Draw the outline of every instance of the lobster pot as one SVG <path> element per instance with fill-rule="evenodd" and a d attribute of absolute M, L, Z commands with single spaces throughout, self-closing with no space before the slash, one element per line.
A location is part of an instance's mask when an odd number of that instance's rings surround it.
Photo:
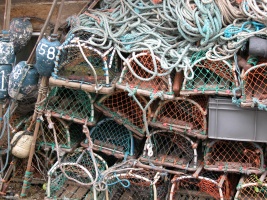
<path fill-rule="evenodd" d="M 202 139 L 207 138 L 206 132 L 207 128 L 207 121 L 206 116 L 207 114 L 206 109 L 203 109 L 198 102 L 188 98 L 187 99 L 179 97 L 177 97 L 173 100 L 162 101 L 155 112 L 154 116 L 152 120 L 149 124 L 153 127 L 175 131 L 184 133 L 190 136 L 196 137 Z"/>
<path fill-rule="evenodd" d="M 12 41 L 14 45 L 14 49 L 16 53 L 20 52 L 22 49 L 22 48 L 26 46 L 30 40 L 32 35 L 33 29 L 32 25 L 28 18 L 13 18 L 10 23 L 10 28 L 9 32 L 10 36 L 10 41 Z"/>
<path fill-rule="evenodd" d="M 163 92 L 163 97 L 166 99 L 171 99 L 174 97 L 174 93 L 172 89 L 173 77 L 169 71 L 163 70 L 160 66 L 160 59 L 155 56 L 152 58 L 151 54 L 147 52 L 136 53 L 138 54 L 133 53 L 132 56 L 127 59 L 127 65 L 124 61 L 124 66 L 119 80 L 116 84 L 116 88 L 126 90 L 127 87 L 136 88 L 136 92 L 141 95 L 150 96 L 154 92 Z M 156 73 L 157 71 L 157 75 L 153 75 Z M 150 73 L 148 71 L 149 69 Z"/>
<path fill-rule="evenodd" d="M 69 121 L 73 121 L 77 123 L 84 124 L 86 119 L 87 119 L 87 126 L 91 126 L 95 125 L 95 116 L 94 107 L 92 101 L 91 95 L 87 92 L 80 90 L 75 90 L 62 87 L 54 87 L 50 92 L 46 99 L 44 106 L 46 110 L 50 111 L 52 115 L 52 116 L 60 118 L 62 118 Z"/>
<path fill-rule="evenodd" d="M 205 151 L 204 161 L 206 170 L 217 171 L 229 172 L 246 173 L 262 173 L 264 170 L 264 160 L 263 151 L 261 147 L 257 144 L 252 142 L 242 142 L 232 141 L 216 140 L 208 143 Z"/>
<path fill-rule="evenodd" d="M 111 48 L 105 52 L 102 51 L 90 46 L 77 42 L 77 38 L 74 39 L 71 44 L 65 43 L 60 47 L 57 55 L 54 72 L 51 77 L 49 81 L 51 85 L 64 86 L 83 90 L 89 92 L 96 92 L 106 94 L 113 92 L 118 75 L 120 71 L 116 63 L 115 54 L 115 50 Z"/>
<path fill-rule="evenodd" d="M 181 134 L 166 130 L 156 130 L 151 133 L 152 148 L 153 154 L 152 156 L 149 156 L 148 150 L 146 145 L 145 146 L 141 160 L 146 162 L 150 162 L 157 165 L 168 167 L 173 167 L 181 169 L 185 169 L 191 171 L 196 170 L 197 166 L 197 160 L 198 156 L 196 148 L 198 144 L 194 142 L 188 137 Z M 149 143 L 149 139 L 147 139 L 146 144 L 150 144 Z"/>
<path fill-rule="evenodd" d="M 97 125 L 90 130 L 90 136 L 93 142 L 93 150 L 102 152 L 108 155 L 112 155 L 116 157 L 117 158 L 123 158 L 129 156 L 133 157 L 134 153 L 134 141 L 132 132 L 122 125 L 118 124 L 117 122 L 110 118 L 107 118 L 97 123 Z M 86 143 L 82 144 L 88 146 L 88 142 L 86 139 Z"/>
<path fill-rule="evenodd" d="M 104 159 L 100 156 L 94 153 L 94 161 L 90 152 L 86 149 L 78 148 L 72 153 L 67 154 L 61 162 L 56 162 L 51 168 L 48 173 L 48 178 L 47 189 L 46 193 L 48 198 L 55 199 L 94 199 L 94 195 L 98 199 L 103 198 L 104 194 L 100 192 L 96 192 L 90 184 L 95 180 L 98 175 L 96 174 L 102 172 L 108 168 L 108 167 Z M 93 167 L 96 166 L 96 168 Z"/>
<path fill-rule="evenodd" d="M 61 150 L 66 151 L 70 151 L 74 148 L 83 140 L 85 136 L 83 132 L 82 131 L 82 125 L 77 124 L 62 120 L 62 119 L 52 117 L 51 119 L 56 131 L 57 141 Z M 38 145 L 46 147 L 54 148 L 55 144 L 55 140 L 53 131 L 54 130 L 49 128 L 49 124 L 47 120 L 45 119 L 42 123 L 37 141 Z"/>
<path fill-rule="evenodd" d="M 55 34 L 51 36 L 50 40 L 46 39 L 47 38 L 42 38 L 39 43 L 36 49 L 36 62 L 35 67 L 37 70 L 40 76 L 44 76 L 49 77 L 53 71 L 55 66 L 56 57 L 58 50 L 57 46 L 58 47 L 61 45 L 59 41 L 57 39 L 57 35 Z"/>
<path fill-rule="evenodd" d="M 159 178 L 157 173 L 155 171 L 151 170 L 150 171 L 146 170 L 142 170 L 138 171 L 127 171 L 124 173 L 115 173 L 106 180 L 108 186 L 108 199 L 106 196 L 106 199 L 112 200 L 123 199 L 136 199 L 140 200 L 157 199 L 157 188 L 160 184 Z M 121 183 L 118 181 L 120 179 Z M 161 196 L 163 196 L 162 193 Z"/>
<path fill-rule="evenodd" d="M 31 98 L 37 94 L 36 92 L 38 88 L 38 83 L 39 77 L 36 69 L 26 63 L 26 61 L 21 61 L 14 67 L 10 75 L 8 87 L 8 93 L 10 97 L 17 100 L 21 100 Z"/>
<path fill-rule="evenodd" d="M 238 82 L 235 70 L 235 66 L 229 62 L 224 60 L 220 61 L 211 61 L 206 59 L 197 63 L 193 68 L 193 73 L 194 75 L 192 80 L 184 79 L 184 80 L 180 94 L 185 96 L 192 95 L 202 94 L 215 95 L 232 96 L 232 90 L 238 87 Z M 188 71 L 187 74 L 190 78 L 192 76 L 192 72 Z"/>
<path fill-rule="evenodd" d="M 99 110 L 103 112 L 105 116 L 111 117 L 119 124 L 123 123 L 124 126 L 136 134 L 133 135 L 142 139 L 145 135 L 145 125 L 143 119 L 143 112 L 138 104 L 133 98 L 128 95 L 128 92 L 117 90 L 116 92 L 104 96 L 99 100 L 95 103 L 95 107 Z M 147 103 L 146 99 L 142 96 L 136 95 L 136 97 L 139 102 L 142 106 L 144 108 Z M 149 118 L 151 111 L 150 107 L 149 106 L 146 115 L 146 119 L 147 121 L 151 120 Z"/>
<path fill-rule="evenodd" d="M 259 109 L 261 109 L 261 105 L 262 106 L 266 108 L 267 104 L 267 66 L 266 62 L 261 64 L 257 65 L 250 68 L 248 70 L 243 73 L 241 77 L 243 86 L 242 91 L 243 95 L 241 99 L 241 106 L 244 107 L 258 106 Z"/>
<path fill-rule="evenodd" d="M 239 182 L 237 186 L 237 191 L 235 195 L 235 200 L 241 200 L 248 199 L 252 200 L 265 199 L 267 198 L 267 183 L 266 172 L 260 176 L 253 174 L 249 175 L 245 175 L 241 177 Z"/>
<path fill-rule="evenodd" d="M 233 188 L 227 176 L 227 175 L 221 173 L 215 172 L 209 172 L 203 171 L 198 175 L 185 175 L 178 177 L 175 176 L 172 181 L 172 184 L 170 192 L 170 200 L 191 199 L 196 199 L 215 200 L 219 199 L 222 200 L 226 200 L 231 199 L 231 192 Z"/>

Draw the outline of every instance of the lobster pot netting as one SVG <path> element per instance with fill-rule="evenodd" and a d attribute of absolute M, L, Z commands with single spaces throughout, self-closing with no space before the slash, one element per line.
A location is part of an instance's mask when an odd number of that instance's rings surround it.
<path fill-rule="evenodd" d="M 47 196 L 51 198 L 62 199 L 66 198 L 71 199 L 94 199 L 88 197 L 93 196 L 93 192 L 96 192 L 90 187 L 90 183 L 92 183 L 102 171 L 106 170 L 108 167 L 104 159 L 98 155 L 94 153 L 92 157 L 91 152 L 86 149 L 78 148 L 72 153 L 66 155 L 62 162 L 58 162 L 54 164 L 51 168 L 48 173 Z"/>
<path fill-rule="evenodd" d="M 151 137 L 152 145 L 153 156 L 149 157 L 148 151 L 145 144 L 145 146 L 141 160 L 153 163 L 153 164 L 167 167 L 173 167 L 183 169 L 192 170 L 196 170 L 197 166 L 197 143 L 195 143 L 189 138 L 181 134 L 170 131 L 162 130 L 152 131 Z M 148 138 L 146 144 L 149 144 Z"/>
<path fill-rule="evenodd" d="M 170 193 L 170 200 L 190 199 L 194 199 L 198 200 L 202 199 L 215 200 L 231 199 L 231 195 L 232 187 L 226 175 L 216 172 L 209 172 L 203 171 L 197 176 L 190 175 L 186 175 L 178 177 L 174 177 L 172 181 L 172 185 Z"/>
<path fill-rule="evenodd" d="M 133 98 L 128 95 L 128 92 L 125 92 L 119 90 L 111 94 L 103 96 L 102 98 L 95 103 L 95 107 L 108 117 L 112 117 L 118 124 L 123 123 L 124 126 L 136 134 L 133 135 L 141 138 L 145 136 L 145 125 L 143 119 L 143 112 L 139 105 L 138 104 Z M 136 97 L 139 102 L 142 106 L 144 108 L 147 103 L 146 99 L 142 96 L 136 95 Z M 147 121 L 149 121 L 149 117 L 151 112 L 150 107 L 149 107 L 146 114 Z"/>
<path fill-rule="evenodd" d="M 45 105 L 45 109 L 50 111 L 52 116 L 56 117 L 61 118 L 79 123 L 84 124 L 86 119 L 87 119 L 87 126 L 91 126 L 95 124 L 95 116 L 94 107 L 92 102 L 92 98 L 90 94 L 81 90 L 76 90 L 60 87 L 54 87 L 50 92 L 47 98 L 46 99 Z"/>
<path fill-rule="evenodd" d="M 217 140 L 211 142 L 207 145 L 204 158 L 205 166 L 206 170 L 231 172 L 246 173 L 262 173 L 264 170 L 264 162 L 263 151 L 261 147 L 255 143 L 251 142 L 245 142 L 227 141 Z"/>
<path fill-rule="evenodd" d="M 255 105 L 256 104 L 260 109 L 262 105 L 265 109 L 266 111 L 267 99 L 267 67 L 266 63 L 263 63 L 252 67 L 242 74 L 244 75 L 241 76 L 242 80 L 243 88 L 242 90 L 243 96 L 241 99 L 241 106 L 244 107 L 250 107 Z"/>
<path fill-rule="evenodd" d="M 211 95 L 215 94 L 224 95 L 232 95 L 232 90 L 238 87 L 238 82 L 237 77 L 235 71 L 235 67 L 228 62 L 223 60 L 224 61 L 212 61 L 205 59 L 196 64 L 193 69 L 194 78 L 191 80 L 184 79 L 183 85 L 180 94 L 183 95 L 187 95 L 206 94 Z M 188 76 L 190 77 L 192 76 L 192 72 L 188 72 Z"/>
<path fill-rule="evenodd" d="M 61 150 L 68 151 L 70 151 L 82 141 L 85 137 L 84 133 L 82 131 L 82 125 L 77 124 L 66 121 L 63 120 L 58 118 L 52 117 L 51 119 L 53 123 L 54 127 L 56 131 L 57 141 Z M 46 119 L 42 122 L 37 141 L 37 144 L 40 146 L 55 148 L 55 141 L 53 129 L 51 129 L 50 130 L 48 121 Z"/>
<path fill-rule="evenodd" d="M 165 197 L 167 192 L 167 184 L 162 180 L 157 177 L 157 173 L 152 170 L 142 170 L 138 171 L 131 171 L 124 173 L 115 173 L 107 179 L 108 191 L 108 198 L 106 199 L 113 200 L 127 200 L 132 199 L 145 200 L 149 200 L 160 199 L 156 197 L 164 197 Z M 159 190 L 159 196 L 157 194 L 157 187 Z"/>
<path fill-rule="evenodd" d="M 186 99 L 178 97 L 173 100 L 162 101 L 160 105 L 157 109 L 154 115 L 153 120 L 149 123 L 151 126 L 170 130 L 179 132 L 184 133 L 188 135 L 202 139 L 207 138 L 206 132 L 207 128 L 206 113 L 206 108 L 205 110 L 196 102 L 190 99 Z"/>
<path fill-rule="evenodd" d="M 133 137 L 132 132 L 122 125 L 118 124 L 117 122 L 110 118 L 106 118 L 99 122 L 98 122 L 96 126 L 91 129 L 90 134 L 93 144 L 93 150 L 95 151 L 102 152 L 108 155 L 112 155 L 118 158 L 123 158 L 129 156 L 133 156 L 134 154 L 134 141 Z M 88 142 L 86 138 L 86 142 L 81 145 L 85 146 L 84 145 L 88 146 Z"/>
<path fill-rule="evenodd" d="M 267 182 L 266 173 L 265 173 L 260 176 L 260 177 L 254 174 L 248 175 L 241 177 L 241 178 L 237 186 L 237 191 L 235 196 L 235 200 L 253 200 L 266 199 L 267 197 Z"/>
<path fill-rule="evenodd" d="M 114 58 L 115 50 L 110 49 L 104 52 L 93 47 L 85 45 L 85 43 L 77 43 L 76 37 L 72 43 L 73 44 L 62 45 L 58 53 L 54 72 L 50 80 L 50 84 L 55 85 L 62 86 L 66 86 L 79 89 L 82 89 L 89 92 L 109 93 L 114 90 L 115 83 L 120 72 Z"/>
<path fill-rule="evenodd" d="M 142 52 L 137 54 L 133 53 L 132 56 L 127 59 L 127 65 L 124 61 L 124 67 L 121 74 L 120 78 L 116 85 L 117 88 L 125 90 L 126 87 L 136 88 L 137 94 L 148 96 L 153 92 L 163 91 L 163 98 L 170 99 L 174 97 L 172 89 L 173 76 L 171 79 L 171 73 L 165 70 L 160 67 L 160 59 L 154 55 L 154 63 L 152 56 L 147 52 Z M 156 74 L 154 78 L 155 71 L 157 71 L 157 76 Z"/>

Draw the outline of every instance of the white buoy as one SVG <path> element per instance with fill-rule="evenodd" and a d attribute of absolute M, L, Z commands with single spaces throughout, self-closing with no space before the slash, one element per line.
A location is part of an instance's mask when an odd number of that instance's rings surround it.
<path fill-rule="evenodd" d="M 11 141 L 11 145 L 14 145 L 15 145 L 12 149 L 11 153 L 15 156 L 19 158 L 27 158 L 29 156 L 31 144 L 33 140 L 33 136 L 27 134 L 23 135 L 25 131 L 19 131 L 14 135 L 12 140 Z M 17 139 L 19 136 L 20 138 L 18 140 Z M 14 144 L 15 142 L 16 140 L 16 144 Z"/>

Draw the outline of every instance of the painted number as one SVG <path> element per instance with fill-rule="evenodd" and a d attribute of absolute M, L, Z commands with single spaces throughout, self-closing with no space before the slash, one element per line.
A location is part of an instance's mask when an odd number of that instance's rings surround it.
<path fill-rule="evenodd" d="M 39 54 L 44 55 L 46 54 L 46 48 L 47 50 L 47 58 L 51 60 L 53 60 L 55 57 L 56 51 L 55 47 L 49 47 L 48 49 L 48 45 L 44 44 L 41 44 L 39 51 Z"/>
<path fill-rule="evenodd" d="M 2 75 L 2 79 L 1 82 L 2 80 L 1 90 L 4 90 L 4 85 L 5 71 L 3 70 L 1 71 Z"/>

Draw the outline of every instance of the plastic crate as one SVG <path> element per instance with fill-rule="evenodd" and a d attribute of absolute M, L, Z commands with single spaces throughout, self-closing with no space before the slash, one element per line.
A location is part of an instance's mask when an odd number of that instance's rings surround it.
<path fill-rule="evenodd" d="M 209 98 L 209 111 L 208 134 L 209 138 L 221 139 L 230 140 L 247 141 L 262 142 L 267 142 L 267 132 L 266 134 L 267 126 L 266 120 L 267 118 L 267 111 L 260 111 L 255 108 L 242 108 L 238 107 L 232 103 L 231 99 L 225 98 Z"/>

